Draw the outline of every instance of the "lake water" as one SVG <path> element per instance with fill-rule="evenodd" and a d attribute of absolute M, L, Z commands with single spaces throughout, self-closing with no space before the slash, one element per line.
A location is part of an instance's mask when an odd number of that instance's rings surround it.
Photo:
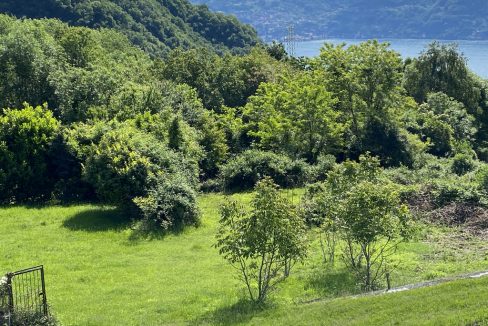
<path fill-rule="evenodd" d="M 439 41 L 442 43 L 457 43 L 460 50 L 468 60 L 468 64 L 471 70 L 484 78 L 488 78 L 488 41 L 471 41 L 460 40 L 456 41 Z M 432 40 L 395 39 L 388 39 L 384 40 L 378 40 L 382 42 L 388 42 L 391 44 L 391 48 L 400 53 L 404 58 L 409 57 L 417 57 Z M 351 45 L 363 42 L 365 40 L 342 39 L 329 39 L 327 40 L 323 40 L 300 42 L 296 43 L 296 55 L 299 56 L 313 57 L 318 55 L 323 44 L 327 42 L 335 44 L 339 44 L 344 42 Z"/>

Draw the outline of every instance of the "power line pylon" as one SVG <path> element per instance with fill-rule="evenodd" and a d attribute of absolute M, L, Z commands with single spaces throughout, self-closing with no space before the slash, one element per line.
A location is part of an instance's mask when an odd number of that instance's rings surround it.
<path fill-rule="evenodd" d="M 293 24 L 288 26 L 288 33 L 286 38 L 285 39 L 286 49 L 288 53 L 289 56 L 294 57 L 296 53 L 296 45 L 295 28 Z"/>

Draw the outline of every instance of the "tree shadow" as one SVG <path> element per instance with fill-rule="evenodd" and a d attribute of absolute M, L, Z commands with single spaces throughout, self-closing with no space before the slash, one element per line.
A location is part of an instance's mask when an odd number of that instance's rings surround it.
<path fill-rule="evenodd" d="M 191 325 L 199 325 L 203 324 L 218 325 L 230 325 L 241 324 L 250 322 L 253 317 L 262 312 L 272 307 L 272 304 L 258 304 L 248 300 L 242 299 L 232 305 L 219 308 L 200 317 L 192 322 Z"/>
<path fill-rule="evenodd" d="M 73 231 L 101 232 L 108 231 L 122 231 L 130 227 L 131 221 L 129 215 L 119 208 L 100 208 L 98 209 L 89 209 L 76 214 L 63 222 L 63 227 Z"/>
<path fill-rule="evenodd" d="M 311 275 L 307 281 L 307 287 L 313 289 L 323 297 L 336 297 L 360 293 L 361 290 L 357 280 L 353 273 L 345 269 L 333 269 L 324 267 L 323 269 Z"/>

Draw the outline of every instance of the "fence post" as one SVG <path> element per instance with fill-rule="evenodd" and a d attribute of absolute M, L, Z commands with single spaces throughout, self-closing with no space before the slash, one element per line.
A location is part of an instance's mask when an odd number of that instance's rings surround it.
<path fill-rule="evenodd" d="M 39 266 L 41 267 L 41 279 L 42 287 L 43 301 L 44 315 L 47 316 L 49 315 L 48 311 L 47 298 L 45 285 L 44 268 L 43 266 Z"/>
<path fill-rule="evenodd" d="M 12 317 L 14 313 L 14 301 L 12 285 L 12 281 L 13 275 L 11 272 L 6 275 L 7 279 L 7 294 L 8 298 L 7 303 L 7 310 L 8 326 L 12 326 Z"/>

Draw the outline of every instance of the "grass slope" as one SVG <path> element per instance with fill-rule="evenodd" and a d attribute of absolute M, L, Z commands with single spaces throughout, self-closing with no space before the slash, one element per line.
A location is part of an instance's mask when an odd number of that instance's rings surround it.
<path fill-rule="evenodd" d="M 136 236 L 121 214 L 113 208 L 88 205 L 37 208 L 17 207 L 0 209 L 0 273 L 44 263 L 46 270 L 48 297 L 53 310 L 65 325 L 151 325 L 174 324 L 339 324 L 393 324 L 397 322 L 444 324 L 481 321 L 487 316 L 488 280 L 465 281 L 424 289 L 378 297 L 354 299 L 333 299 L 338 296 L 356 293 L 355 282 L 342 269 L 328 271 L 321 262 L 318 244 L 312 244 L 310 258 L 305 265 L 298 266 L 293 274 L 273 297 L 268 309 L 257 310 L 242 301 L 243 287 L 236 281 L 233 269 L 224 262 L 213 247 L 219 205 L 226 199 L 220 195 L 205 195 L 200 197 L 200 205 L 203 212 L 202 227 L 188 229 L 181 233 L 148 239 Z M 488 268 L 485 244 L 475 239 L 463 238 L 462 243 L 449 234 L 458 234 L 452 230 L 430 228 L 420 240 L 403 246 L 399 254 L 404 262 L 394 274 L 395 285 L 410 283 L 421 280 Z M 330 298 L 330 301 L 307 305 L 300 303 L 317 297 Z M 235 195 L 243 201 L 250 201 L 251 194 Z"/>
<path fill-rule="evenodd" d="M 269 323 L 272 317 L 276 325 L 488 325 L 488 278 L 476 280 L 464 280 L 440 285 L 434 287 L 372 297 L 346 298 L 293 307 L 276 311 L 262 319 L 263 323 Z M 250 323 L 256 325 L 261 324 L 259 319 L 255 319 Z"/>

